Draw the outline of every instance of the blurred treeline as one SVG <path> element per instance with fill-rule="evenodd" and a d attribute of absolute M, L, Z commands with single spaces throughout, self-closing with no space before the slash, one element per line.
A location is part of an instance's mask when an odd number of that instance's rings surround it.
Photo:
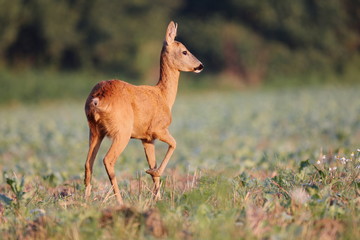
<path fill-rule="evenodd" d="M 307 82 L 315 80 L 321 82 L 339 80 L 358 81 L 360 72 L 360 0 L 354 0 L 214 0 L 92 0 L 0 0 L 0 68 L 15 71 L 26 69 L 50 69 L 56 71 L 93 71 L 105 73 L 121 73 L 124 79 L 139 79 L 146 81 L 158 74 L 159 55 L 166 27 L 170 19 L 179 22 L 178 39 L 184 42 L 197 57 L 204 62 L 206 68 L 203 74 L 214 75 L 214 82 L 226 78 L 248 85 L 259 84 L 264 82 L 297 80 Z"/>

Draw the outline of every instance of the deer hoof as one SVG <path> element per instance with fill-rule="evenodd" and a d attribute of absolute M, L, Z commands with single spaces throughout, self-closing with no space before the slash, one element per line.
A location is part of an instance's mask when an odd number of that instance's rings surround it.
<path fill-rule="evenodd" d="M 88 200 L 91 194 L 91 191 L 92 187 L 93 186 L 89 185 L 87 187 L 86 185 L 85 195 L 85 199 Z"/>
<path fill-rule="evenodd" d="M 153 177 L 160 177 L 160 175 L 158 171 L 158 169 L 149 169 L 145 172 L 148 174 L 149 174 Z"/>

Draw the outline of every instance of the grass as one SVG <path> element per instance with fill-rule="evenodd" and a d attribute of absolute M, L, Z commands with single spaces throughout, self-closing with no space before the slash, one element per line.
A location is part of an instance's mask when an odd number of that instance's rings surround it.
<path fill-rule="evenodd" d="M 359 239 L 360 207 L 360 117 L 360 97 L 356 87 L 257 90 L 245 92 L 188 94 L 179 96 L 173 110 L 173 122 L 171 129 L 178 146 L 163 178 L 162 201 L 153 202 L 151 196 L 152 181 L 143 171 L 148 168 L 140 141 L 132 141 L 118 160 L 116 168 L 120 188 L 127 206 L 121 208 L 116 206 L 101 159 L 106 152 L 109 142 L 104 142 L 94 167 L 93 192 L 90 202 L 84 202 L 83 168 L 87 151 L 88 130 L 83 110 L 83 103 L 76 100 L 0 107 L 0 170 L 3 180 L 0 186 L 0 229 L 2 239 L 260 239 Z M 165 144 L 157 143 L 157 157 L 159 162 L 167 149 Z"/>

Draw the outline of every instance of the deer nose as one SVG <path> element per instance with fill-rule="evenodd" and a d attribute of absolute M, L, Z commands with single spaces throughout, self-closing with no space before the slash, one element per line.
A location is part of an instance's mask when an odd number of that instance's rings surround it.
<path fill-rule="evenodd" d="M 203 64 L 200 64 L 198 67 L 194 68 L 194 72 L 199 73 L 203 70 L 204 67 Z"/>

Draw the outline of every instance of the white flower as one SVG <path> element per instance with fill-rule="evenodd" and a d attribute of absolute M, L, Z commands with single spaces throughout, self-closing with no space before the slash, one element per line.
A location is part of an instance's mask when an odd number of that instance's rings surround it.
<path fill-rule="evenodd" d="M 355 157 L 353 156 L 355 155 L 353 151 L 351 154 L 351 157 Z"/>
<path fill-rule="evenodd" d="M 310 198 L 309 194 L 306 192 L 304 188 L 302 188 L 298 187 L 290 191 L 290 195 L 293 201 L 298 204 L 305 204 Z"/>
<path fill-rule="evenodd" d="M 321 161 L 319 160 L 318 159 L 317 164 L 321 164 Z"/>
<path fill-rule="evenodd" d="M 37 209 L 33 209 L 29 212 L 32 214 L 34 214 L 35 217 L 39 217 L 44 216 L 46 215 L 46 211 L 44 209 L 40 209 L 36 208 Z"/>
<path fill-rule="evenodd" d="M 324 161 L 326 159 L 326 155 L 323 155 L 322 158 Z"/>
<path fill-rule="evenodd" d="M 332 171 L 333 170 L 334 172 L 337 168 L 338 167 L 333 167 Z"/>
<path fill-rule="evenodd" d="M 329 171 L 332 171 L 332 168 L 329 168 Z"/>
<path fill-rule="evenodd" d="M 359 152 L 360 152 L 360 148 L 356 150 L 358 151 Z"/>

